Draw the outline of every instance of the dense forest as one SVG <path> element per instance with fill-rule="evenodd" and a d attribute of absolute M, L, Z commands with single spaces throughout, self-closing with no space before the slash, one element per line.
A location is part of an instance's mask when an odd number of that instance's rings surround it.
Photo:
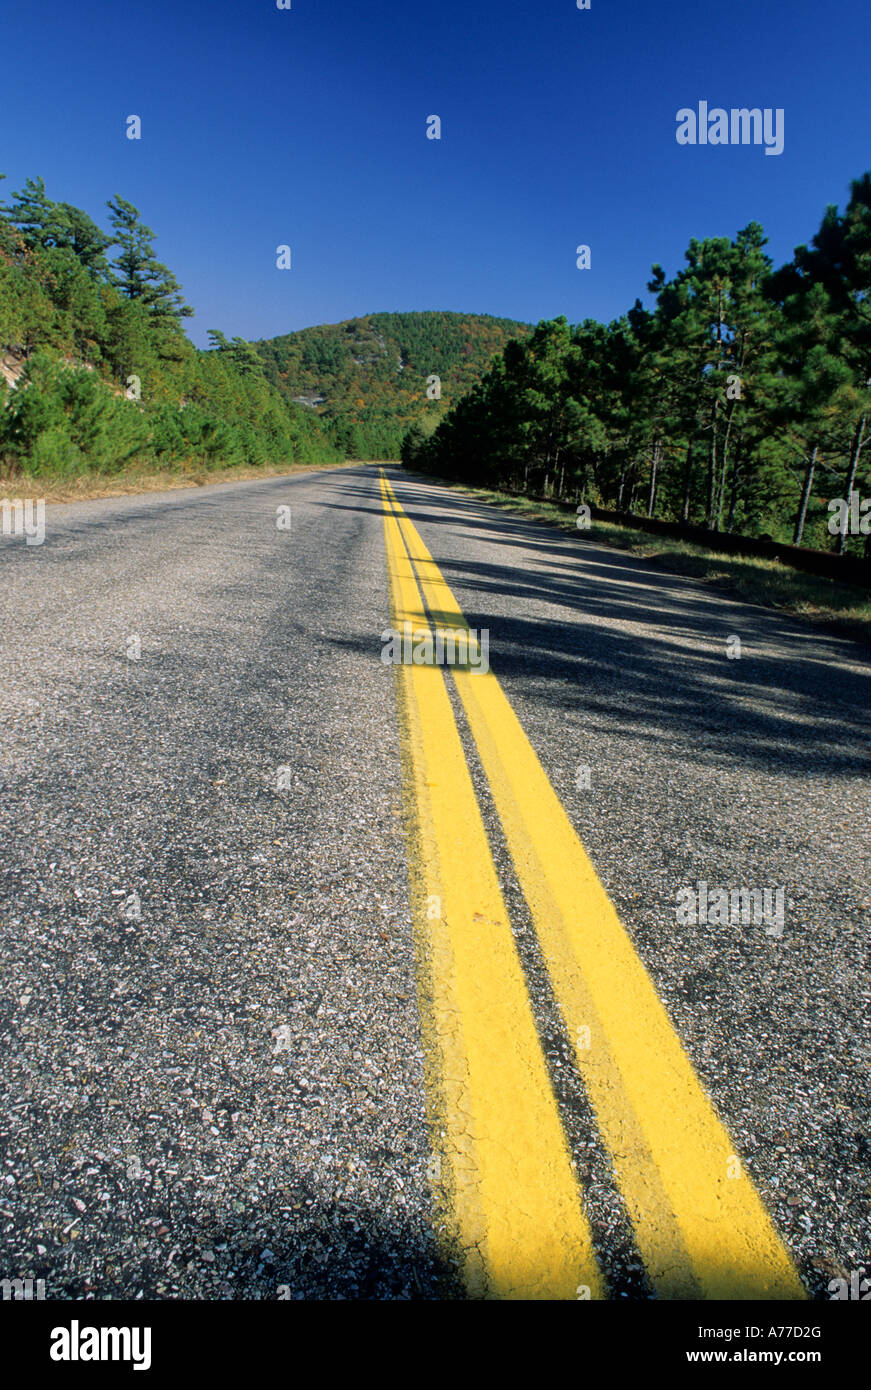
<path fill-rule="evenodd" d="M 195 349 L 182 325 L 192 313 L 172 272 L 155 258 L 154 235 L 134 206 L 119 196 L 108 200 L 105 230 L 80 208 L 50 199 L 42 179 L 29 179 L 8 203 L 0 203 L 0 468 L 5 475 L 68 476 L 80 472 L 113 473 L 133 464 L 171 468 L 398 457 L 402 439 L 412 422 L 431 430 L 451 405 L 482 378 L 495 353 L 530 327 L 513 321 L 452 313 L 375 314 L 337 325 L 315 327 L 256 344 L 210 329 L 210 350 Z"/>
<path fill-rule="evenodd" d="M 586 501 L 606 508 L 853 553 L 871 552 L 871 510 L 860 511 L 871 484 L 871 175 L 854 181 L 845 210 L 829 205 L 811 244 L 798 246 L 790 263 L 775 269 L 760 225 L 752 222 L 735 236 L 690 241 L 683 267 L 670 279 L 654 264 L 646 308 L 639 299 L 624 316 L 608 324 L 557 319 L 532 326 L 505 319 L 445 312 L 374 314 L 254 343 L 211 329 L 209 351 L 194 349 L 182 327 L 191 311 L 172 272 L 155 258 L 154 234 L 131 203 L 110 198 L 105 230 L 76 206 L 51 200 L 41 179 L 30 179 L 0 207 L 0 468 L 6 476 L 116 472 L 130 464 L 169 467 L 397 457 L 415 469 L 470 483 Z M 838 530 L 828 503 L 854 494 L 854 505 Z"/>
<path fill-rule="evenodd" d="M 292 403 L 266 379 L 261 358 L 242 340 L 212 331 L 212 351 L 195 350 L 181 324 L 191 313 L 171 272 L 155 258 L 152 232 L 133 205 L 118 196 L 108 202 L 108 230 L 103 230 L 80 208 L 50 199 L 41 179 L 30 179 L 0 210 L 0 465 L 4 475 L 69 476 L 81 472 L 114 473 L 133 463 L 161 467 L 330 461 L 344 457 L 310 412 Z"/>
<path fill-rule="evenodd" d="M 624 316 L 606 325 L 588 319 L 574 327 L 563 317 L 541 323 L 522 341 L 510 342 L 487 375 L 458 402 L 433 433 L 413 425 L 402 443 L 405 466 L 468 483 L 559 497 L 643 515 L 850 553 L 871 553 L 871 500 L 871 471 L 871 177 L 853 182 L 845 211 L 829 205 L 811 244 L 797 247 L 791 262 L 775 270 L 761 225 L 752 222 L 735 236 L 690 241 L 683 266 L 671 280 L 657 264 L 647 287 L 656 302 L 648 309 L 638 300 Z M 852 516 L 829 509 L 828 502 L 853 495 Z"/>
<path fill-rule="evenodd" d="M 267 378 L 293 399 L 316 411 L 335 442 L 349 458 L 398 459 L 403 436 L 413 424 L 430 431 L 450 408 L 480 380 L 493 358 L 512 338 L 522 338 L 532 327 L 517 321 L 482 315 L 431 311 L 400 313 L 376 313 L 334 325 L 322 325 L 254 344 L 265 362 Z"/>

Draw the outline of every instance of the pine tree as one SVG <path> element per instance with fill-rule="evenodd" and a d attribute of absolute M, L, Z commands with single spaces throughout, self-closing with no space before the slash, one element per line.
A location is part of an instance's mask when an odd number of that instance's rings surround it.
<path fill-rule="evenodd" d="M 242 376 L 251 375 L 264 376 L 264 361 L 256 349 L 246 339 L 236 335 L 229 342 L 221 330 L 207 330 L 211 349 L 219 354 L 225 355 Z"/>
<path fill-rule="evenodd" d="M 109 200 L 110 222 L 115 234 L 110 245 L 119 248 L 111 273 L 111 281 L 126 298 L 139 301 L 156 317 L 178 320 L 192 315 L 193 311 L 182 299 L 180 286 L 171 272 L 155 259 L 152 243 L 156 233 L 141 222 L 139 210 L 132 204 L 117 195 L 114 200 Z"/>
<path fill-rule="evenodd" d="M 62 239 L 57 245 L 71 249 L 93 279 L 101 281 L 108 278 L 108 261 L 105 254 L 112 241 L 84 211 L 68 203 L 63 202 L 56 205 L 64 227 Z"/>
<path fill-rule="evenodd" d="M 15 200 L 8 209 L 7 218 L 21 233 L 24 243 L 28 248 L 61 246 L 66 244 L 70 230 L 66 216 L 58 204 L 48 198 L 42 178 L 27 178 L 23 189 L 12 194 Z"/>
<path fill-rule="evenodd" d="M 0 256 L 13 257 L 18 249 L 18 239 L 9 217 L 9 209 L 4 203 L 0 202 Z M 7 178 L 5 174 L 0 173 L 0 183 Z"/>

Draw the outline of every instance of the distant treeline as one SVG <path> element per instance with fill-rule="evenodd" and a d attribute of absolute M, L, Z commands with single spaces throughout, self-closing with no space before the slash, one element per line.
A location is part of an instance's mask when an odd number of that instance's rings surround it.
<path fill-rule="evenodd" d="M 671 279 L 655 264 L 648 287 L 656 302 L 650 311 L 638 300 L 627 314 L 607 326 L 588 319 L 573 328 L 563 317 L 541 323 L 528 338 L 508 344 L 485 377 L 429 432 L 425 424 L 412 426 L 402 444 L 405 466 L 471 484 L 548 495 L 723 530 L 858 554 L 871 552 L 871 473 L 871 176 L 854 181 L 845 212 L 830 205 L 810 246 L 798 246 L 791 261 L 775 271 L 761 226 L 751 223 L 734 237 L 690 241 L 685 267 Z M 828 502 L 854 494 L 852 508 L 829 509 Z M 843 523 L 833 535 L 828 521 Z"/>
<path fill-rule="evenodd" d="M 319 325 L 253 344 L 265 362 L 267 378 L 293 399 L 307 402 L 337 446 L 351 458 L 398 459 L 404 435 L 412 424 L 433 425 L 449 408 L 478 382 L 507 342 L 532 330 L 530 324 L 484 315 L 442 311 L 375 313 L 336 324 Z"/>
<path fill-rule="evenodd" d="M 154 234 L 133 205 L 118 196 L 108 202 L 108 230 L 103 230 L 80 208 L 48 198 L 42 179 L 29 179 L 9 204 L 0 204 L 0 353 L 15 385 L 0 377 L 0 469 L 6 474 L 67 476 L 81 472 L 114 472 L 132 464 L 160 467 L 331 461 L 345 457 L 311 413 L 294 404 L 265 377 L 262 358 L 243 340 L 212 331 L 213 351 L 194 349 L 180 324 L 192 313 L 173 274 L 153 255 Z"/>
<path fill-rule="evenodd" d="M 210 351 L 195 349 L 181 327 L 192 313 L 172 272 L 155 258 L 153 231 L 142 222 L 138 208 L 118 196 L 109 200 L 105 230 L 80 208 L 50 199 L 42 179 L 29 179 L 0 210 L 0 353 L 13 384 L 0 379 L 0 470 L 6 474 L 67 476 L 79 472 L 114 472 L 131 465 L 164 467 L 396 458 L 410 423 L 432 424 L 482 377 L 497 352 L 531 326 L 488 316 L 434 311 L 369 315 L 337 325 L 320 325 L 254 344 L 210 329 Z"/>

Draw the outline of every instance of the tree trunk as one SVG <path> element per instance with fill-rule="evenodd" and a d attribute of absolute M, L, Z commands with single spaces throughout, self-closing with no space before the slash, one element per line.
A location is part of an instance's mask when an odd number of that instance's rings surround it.
<path fill-rule="evenodd" d="M 861 453 L 865 443 L 865 429 L 867 416 L 863 415 L 855 427 L 851 449 L 845 496 L 848 508 L 851 503 L 851 494 L 853 490 Z M 836 553 L 840 554 L 844 553 L 846 543 L 847 527 L 845 526 L 838 531 L 836 545 Z"/>
<path fill-rule="evenodd" d="M 690 438 L 687 448 L 684 471 L 684 482 L 681 520 L 684 525 L 689 524 L 689 514 L 692 468 L 694 440 Z"/>
<path fill-rule="evenodd" d="M 711 414 L 711 436 L 709 450 L 708 473 L 708 497 L 706 525 L 709 530 L 714 530 L 714 513 L 717 458 L 717 424 L 718 402 L 715 398 Z"/>
<path fill-rule="evenodd" d="M 661 442 L 658 437 L 654 446 L 653 454 L 651 459 L 650 482 L 647 513 L 648 519 L 653 516 L 656 497 L 657 483 L 657 474 Z"/>
<path fill-rule="evenodd" d="M 584 462 L 581 469 L 581 474 L 576 483 L 575 490 L 574 500 L 576 504 L 584 502 L 587 483 L 588 467 L 586 462 Z"/>
<path fill-rule="evenodd" d="M 740 451 L 736 451 L 735 461 L 733 465 L 729 510 L 726 523 L 726 529 L 728 533 L 733 530 L 741 477 L 741 460 Z"/>
<path fill-rule="evenodd" d="M 814 446 L 812 453 L 808 458 L 803 489 L 794 531 L 793 544 L 800 546 L 805 523 L 807 509 L 812 490 L 818 446 Z"/>
<path fill-rule="evenodd" d="M 730 492 L 729 508 L 726 521 L 726 531 L 731 532 L 734 528 L 737 503 L 740 493 L 740 486 L 742 474 L 744 434 L 742 426 L 737 432 L 731 469 Z"/>
<path fill-rule="evenodd" d="M 728 470 L 728 451 L 735 403 L 733 399 L 729 404 L 726 420 L 726 426 L 721 449 L 721 462 L 717 487 L 717 495 L 715 511 L 715 530 L 721 531 L 722 512 L 725 499 L 727 470 Z"/>

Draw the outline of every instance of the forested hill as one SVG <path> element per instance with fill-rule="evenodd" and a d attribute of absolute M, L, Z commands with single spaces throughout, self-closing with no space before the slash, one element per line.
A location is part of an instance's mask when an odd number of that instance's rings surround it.
<path fill-rule="evenodd" d="M 511 320 L 449 312 L 379 313 L 333 325 L 314 327 L 255 344 L 213 329 L 209 351 L 195 349 L 182 328 L 192 312 L 172 271 L 156 258 L 155 235 L 134 205 L 115 195 L 98 223 L 84 209 L 53 199 L 40 178 L 33 178 L 0 205 L 0 477 L 116 473 L 129 466 L 177 470 L 363 458 L 398 459 L 403 435 L 413 426 L 422 439 L 434 429 L 450 407 L 477 384 L 512 337 L 524 338 L 532 327 Z"/>
<path fill-rule="evenodd" d="M 212 350 L 196 350 L 182 329 L 182 321 L 192 313 L 171 270 L 157 260 L 153 247 L 155 234 L 132 204 L 119 197 L 108 200 L 104 226 L 79 207 L 52 199 L 41 178 L 27 180 L 0 209 L 0 476 L 68 477 L 78 474 L 114 474 L 127 467 L 178 470 L 338 460 L 343 457 L 310 412 L 293 404 L 265 378 L 262 360 L 243 339 L 212 330 Z"/>
<path fill-rule="evenodd" d="M 322 416 L 334 441 L 348 457 L 397 458 L 404 433 L 411 425 L 432 429 L 449 408 L 478 382 L 510 339 L 524 337 L 532 326 L 488 315 L 435 311 L 397 313 L 375 313 L 336 324 L 308 328 L 254 344 L 263 359 L 267 378 L 293 401 Z"/>

